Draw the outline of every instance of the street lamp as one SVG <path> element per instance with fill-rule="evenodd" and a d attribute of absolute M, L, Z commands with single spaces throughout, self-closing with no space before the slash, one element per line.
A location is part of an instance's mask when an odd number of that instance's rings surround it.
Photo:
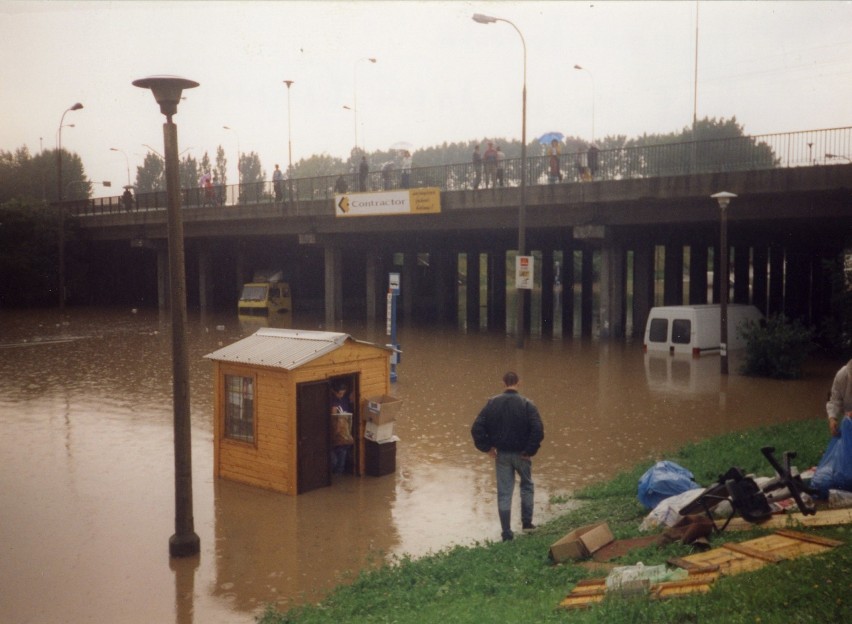
<path fill-rule="evenodd" d="M 111 147 L 109 151 L 121 152 L 124 156 L 126 161 L 127 173 L 127 187 L 131 186 L 129 166 L 129 160 L 126 153 L 122 150 L 117 148 Z"/>
<path fill-rule="evenodd" d="M 489 16 L 477 13 L 472 16 L 473 21 L 482 24 L 488 24 L 498 22 L 505 22 L 514 28 L 520 37 L 523 49 L 523 78 L 522 101 L 522 142 L 520 196 L 518 219 L 518 257 L 524 256 L 526 252 L 525 230 L 527 153 L 526 130 L 526 81 L 527 53 L 525 41 L 522 33 L 514 23 L 506 19 Z M 517 319 L 516 344 L 517 348 L 524 348 L 524 341 L 525 293 L 516 284 L 517 296 Z"/>
<path fill-rule="evenodd" d="M 292 152 L 291 129 L 291 108 L 290 89 L 294 81 L 292 80 L 285 80 L 284 83 L 287 87 L 288 120 L 288 197 L 291 207 L 293 202 L 292 185 L 293 170 L 292 167 Z"/>
<path fill-rule="evenodd" d="M 728 324 L 727 315 L 729 282 L 727 230 L 727 209 L 732 198 L 736 198 L 738 195 L 724 191 L 711 195 L 711 198 L 716 199 L 720 209 L 720 256 L 719 261 L 720 323 L 720 372 L 723 376 L 728 374 L 728 356 L 727 352 L 728 332 Z"/>
<path fill-rule="evenodd" d="M 357 73 L 358 63 L 361 61 L 368 61 L 373 64 L 377 63 L 377 59 L 373 57 L 365 57 L 357 60 L 354 65 L 353 72 L 353 111 L 355 130 L 355 147 L 359 148 L 358 139 L 358 130 L 357 107 Z"/>
<path fill-rule="evenodd" d="M 82 109 L 83 105 L 77 102 L 63 112 L 60 122 L 57 135 L 57 200 L 59 208 L 58 248 L 59 262 L 58 273 L 59 271 L 59 285 L 58 289 L 59 301 L 59 309 L 64 311 L 66 298 L 65 277 L 66 268 L 65 265 L 65 231 L 63 197 L 62 174 L 62 154 L 61 137 L 65 114 L 70 111 L 74 111 Z"/>
<path fill-rule="evenodd" d="M 575 64 L 573 69 L 587 72 L 591 79 L 592 85 L 592 142 L 594 142 L 595 136 L 595 104 L 596 100 L 595 93 L 595 81 L 592 72 L 588 69 L 578 64 Z"/>
<path fill-rule="evenodd" d="M 223 129 L 233 131 L 237 137 L 238 159 L 237 158 L 238 178 L 238 185 L 241 185 L 240 156 L 241 155 L 240 148 L 239 134 L 232 128 L 224 124 Z"/>
<path fill-rule="evenodd" d="M 164 142 L 166 190 L 168 201 L 168 259 L 171 296 L 171 319 L 173 375 L 174 444 L 175 458 L 175 534 L 169 539 L 169 549 L 171 557 L 184 557 L 198 554 L 200 550 L 200 540 L 194 529 L 192 506 L 191 438 L 189 372 L 186 334 L 186 310 L 185 265 L 179 177 L 177 129 L 171 118 L 176 114 L 182 90 L 197 87 L 198 82 L 173 76 L 153 76 L 133 81 L 134 86 L 151 89 L 167 121 L 163 126 Z"/>

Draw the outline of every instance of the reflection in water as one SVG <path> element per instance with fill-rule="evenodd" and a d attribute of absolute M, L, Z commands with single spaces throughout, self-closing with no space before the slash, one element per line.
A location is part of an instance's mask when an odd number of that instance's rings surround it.
<path fill-rule="evenodd" d="M 225 315 L 191 319 L 188 334 L 192 404 L 194 518 L 202 549 L 200 557 L 169 561 L 168 538 L 173 533 L 174 503 L 170 341 L 167 322 L 155 312 L 71 310 L 63 318 L 52 312 L 0 312 L 0 458 L 0 558 L 0 622 L 81 622 L 85 621 L 247 623 L 269 602 L 284 606 L 320 598 L 334 585 L 394 555 L 419 555 L 455 544 L 499 538 L 492 462 L 472 447 L 469 427 L 487 397 L 500 391 L 502 373 L 512 367 L 522 376 L 522 391 L 538 404 L 547 433 L 534 467 L 537 488 L 536 520 L 543 521 L 565 508 L 548 501 L 642 461 L 652 461 L 687 442 L 728 430 L 811 416 L 823 428 L 822 405 L 835 363 L 811 366 L 804 381 L 788 382 L 719 376 L 717 356 L 699 360 L 651 359 L 638 346 L 587 341 L 531 341 L 523 351 L 515 348 L 514 339 L 490 334 L 464 334 L 452 329 L 400 327 L 400 339 L 405 351 L 392 392 L 406 401 L 395 430 L 399 437 L 396 474 L 378 478 L 339 476 L 331 486 L 295 498 L 212 478 L 212 368 L 202 356 L 256 331 Z M 385 344 L 384 325 L 342 327 L 357 338 Z M 317 329 L 319 322 L 302 321 L 301 327 Z"/>

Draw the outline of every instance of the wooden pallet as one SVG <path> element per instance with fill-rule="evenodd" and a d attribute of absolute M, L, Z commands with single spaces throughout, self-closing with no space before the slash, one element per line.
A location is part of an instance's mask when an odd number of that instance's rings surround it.
<path fill-rule="evenodd" d="M 689 579 L 651 584 L 643 592 L 653 599 L 666 599 L 696 593 L 708 593 L 719 575 L 732 575 L 754 570 L 769 564 L 795 558 L 823 553 L 844 543 L 839 541 L 781 528 L 770 535 L 739 543 L 728 543 L 718 548 L 681 558 L 670 558 L 666 563 L 688 570 Z M 569 609 L 587 608 L 602 601 L 608 596 L 605 577 L 581 580 L 560 603 L 561 607 Z"/>
<path fill-rule="evenodd" d="M 727 526 L 725 531 L 750 530 L 756 528 L 772 529 L 791 528 L 799 526 L 809 527 L 820 526 L 834 526 L 844 524 L 852 524 L 852 508 L 844 508 L 842 509 L 834 509 L 820 510 L 812 515 L 804 515 L 800 512 L 787 513 L 774 515 L 760 524 L 753 524 L 740 517 L 733 518 Z M 716 525 L 721 528 L 725 521 L 717 520 Z"/>

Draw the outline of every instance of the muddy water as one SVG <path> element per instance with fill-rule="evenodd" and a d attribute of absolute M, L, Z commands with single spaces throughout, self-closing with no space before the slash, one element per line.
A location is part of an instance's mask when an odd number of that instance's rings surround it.
<path fill-rule="evenodd" d="M 198 558 L 169 561 L 167 540 L 174 531 L 174 501 L 170 343 L 167 323 L 154 312 L 71 310 L 62 318 L 53 312 L 0 312 L 0 518 L 0 622 L 251 622 L 267 602 L 282 607 L 318 598 L 362 569 L 403 554 L 420 555 L 452 545 L 499 539 L 492 464 L 472 447 L 468 428 L 486 398 L 500 390 L 500 376 L 509 367 L 520 372 L 523 391 L 540 407 L 547 435 L 534 464 L 537 521 L 559 514 L 572 490 L 645 460 L 649 463 L 688 441 L 719 433 L 773 422 L 811 417 L 820 428 L 825 393 L 835 366 L 831 362 L 810 365 L 805 379 L 793 383 L 718 375 L 718 358 L 678 360 L 645 356 L 637 345 L 532 340 L 525 350 L 516 350 L 513 339 L 492 335 L 468 335 L 452 329 L 402 327 L 398 337 L 405 351 L 392 392 L 406 401 L 398 426 L 397 473 L 379 478 L 336 477 L 333 486 L 294 498 L 212 478 L 212 365 L 201 356 L 252 332 L 228 316 L 189 320 L 193 435 L 194 517 L 202 551 Z M 340 327 L 357 338 L 385 343 L 384 327 Z M 298 326 L 314 330 L 315 323 L 297 319 Z"/>

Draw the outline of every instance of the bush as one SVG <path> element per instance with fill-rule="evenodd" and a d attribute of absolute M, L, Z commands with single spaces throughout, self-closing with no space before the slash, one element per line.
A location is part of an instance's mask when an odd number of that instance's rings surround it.
<path fill-rule="evenodd" d="M 764 324 L 749 322 L 739 330 L 746 343 L 746 358 L 741 370 L 744 375 L 767 377 L 775 379 L 799 379 L 802 375 L 802 364 L 806 357 L 815 347 L 813 340 L 813 330 L 805 327 L 797 320 L 791 322 L 783 314 L 770 317 Z"/>

